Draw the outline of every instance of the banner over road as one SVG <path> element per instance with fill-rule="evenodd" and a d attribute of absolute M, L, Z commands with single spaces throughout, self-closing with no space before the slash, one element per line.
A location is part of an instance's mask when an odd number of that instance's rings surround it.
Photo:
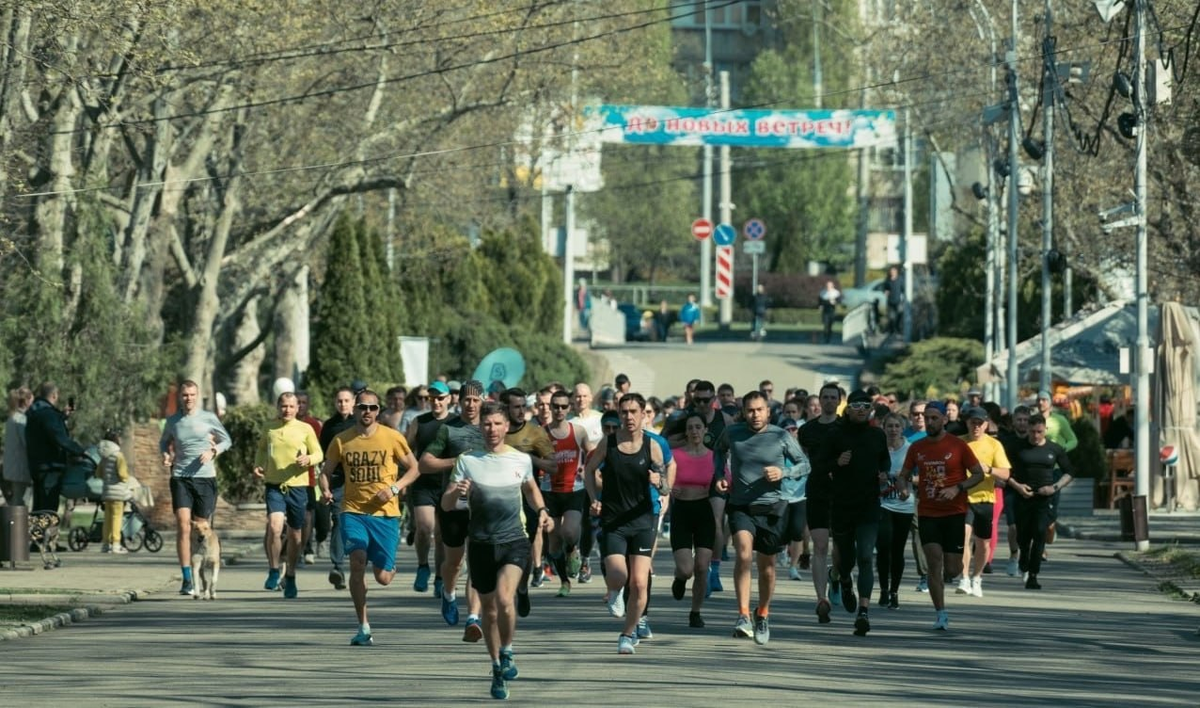
<path fill-rule="evenodd" d="M 720 145 L 763 148 L 853 148 L 877 146 L 894 146 L 896 142 L 896 118 L 893 110 L 727 110 L 705 108 L 620 105 L 606 105 L 586 107 L 585 112 L 600 117 L 602 142 L 666 145 Z"/>

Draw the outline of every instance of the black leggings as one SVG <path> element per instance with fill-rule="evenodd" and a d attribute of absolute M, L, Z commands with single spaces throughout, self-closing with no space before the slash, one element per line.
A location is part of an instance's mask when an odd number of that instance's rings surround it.
<path fill-rule="evenodd" d="M 839 555 L 838 570 L 843 586 L 849 585 L 854 566 L 858 564 L 858 592 L 860 597 L 869 598 L 874 591 L 874 571 L 872 561 L 872 553 L 875 549 L 879 525 L 878 518 L 873 513 L 868 517 L 865 513 L 841 514 L 835 509 L 833 517 L 834 532 L 833 536 Z M 839 516 L 846 520 L 839 520 Z M 856 519 L 847 517 L 861 517 Z"/>
<path fill-rule="evenodd" d="M 1036 496 L 1028 499 L 1022 497 L 1018 499 L 1016 520 L 1017 524 L 1019 552 L 1019 569 L 1035 575 L 1039 573 L 1045 546 L 1047 529 L 1055 518 L 1053 497 Z"/>
<path fill-rule="evenodd" d="M 905 553 L 909 532 L 912 526 L 913 514 L 895 512 L 881 507 L 876 549 L 876 556 L 880 589 L 887 592 L 898 592 L 905 564 Z"/>

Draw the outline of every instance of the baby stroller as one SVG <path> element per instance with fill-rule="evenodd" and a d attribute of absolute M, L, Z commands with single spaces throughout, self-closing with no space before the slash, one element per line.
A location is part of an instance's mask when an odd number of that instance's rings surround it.
<path fill-rule="evenodd" d="M 103 538 L 103 509 L 105 504 L 122 502 L 102 502 L 103 480 L 93 475 L 98 462 L 98 456 L 94 447 L 88 449 L 80 463 L 69 468 L 63 487 L 63 496 L 73 501 L 68 504 L 73 508 L 75 501 L 82 500 L 97 504 L 89 527 L 74 527 L 68 532 L 67 545 L 73 551 L 82 551 L 92 542 L 101 542 Z M 122 522 L 121 543 L 128 551 L 135 552 L 145 547 L 149 552 L 158 552 L 163 546 L 162 536 L 151 525 L 136 502 L 132 499 L 126 501 Z"/>

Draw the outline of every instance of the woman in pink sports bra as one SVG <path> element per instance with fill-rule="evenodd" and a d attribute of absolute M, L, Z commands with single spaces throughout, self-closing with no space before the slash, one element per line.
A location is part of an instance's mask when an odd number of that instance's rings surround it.
<path fill-rule="evenodd" d="M 700 628 L 705 626 L 700 611 L 707 589 L 707 570 L 712 557 L 716 534 L 716 523 L 709 499 L 713 481 L 713 452 L 703 444 L 706 427 L 704 419 L 700 413 L 691 413 L 685 421 L 686 444 L 672 450 L 676 466 L 675 481 L 671 491 L 671 545 L 675 561 L 675 578 L 672 584 L 672 595 L 677 600 L 683 600 L 688 579 L 693 578 L 691 609 L 689 616 L 689 627 Z"/>

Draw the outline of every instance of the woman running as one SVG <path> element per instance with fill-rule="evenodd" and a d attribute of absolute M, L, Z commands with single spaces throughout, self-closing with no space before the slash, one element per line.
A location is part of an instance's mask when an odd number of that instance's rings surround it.
<path fill-rule="evenodd" d="M 675 578 L 672 584 L 672 595 L 677 600 L 683 600 L 688 578 L 694 578 L 689 623 L 689 627 L 702 628 L 706 625 L 699 613 L 709 585 L 706 570 L 712 558 L 717 530 L 710 495 L 713 479 L 713 452 L 703 444 L 706 428 L 704 417 L 699 413 L 690 413 L 685 422 L 686 443 L 671 451 L 677 466 L 671 504 L 671 545 L 675 562 Z"/>
<path fill-rule="evenodd" d="M 882 496 L 876 549 L 877 571 L 881 593 L 879 605 L 885 605 L 891 609 L 899 609 L 898 592 L 905 564 L 905 549 L 915 510 L 915 498 L 911 496 L 901 501 L 896 488 L 896 479 L 903 466 L 910 445 L 903 434 L 905 420 L 897 414 L 891 413 L 884 418 L 883 426 L 891 459 L 888 485 L 881 491 Z"/>

